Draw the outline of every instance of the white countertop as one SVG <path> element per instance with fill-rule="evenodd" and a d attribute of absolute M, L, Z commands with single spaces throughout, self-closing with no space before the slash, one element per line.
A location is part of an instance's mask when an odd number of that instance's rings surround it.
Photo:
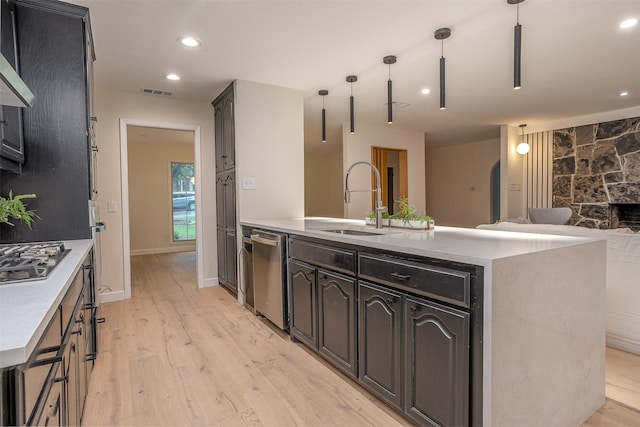
<path fill-rule="evenodd" d="M 64 241 L 65 248 L 70 250 L 46 279 L 0 285 L 0 368 L 22 364 L 27 361 L 66 293 L 92 246 L 92 240 Z"/>
<path fill-rule="evenodd" d="M 567 236 L 507 232 L 439 226 L 436 225 L 435 230 L 410 230 L 386 227 L 380 230 L 372 226 L 366 226 L 364 220 L 355 220 L 331 218 L 308 217 L 306 218 L 250 220 L 242 220 L 241 225 L 249 226 L 305 236 L 314 237 L 347 244 L 351 244 L 408 254 L 442 259 L 483 266 L 487 265 L 493 260 L 569 246 L 601 239 Z M 321 230 L 345 228 L 385 233 L 381 235 L 368 236 L 346 235 Z"/>

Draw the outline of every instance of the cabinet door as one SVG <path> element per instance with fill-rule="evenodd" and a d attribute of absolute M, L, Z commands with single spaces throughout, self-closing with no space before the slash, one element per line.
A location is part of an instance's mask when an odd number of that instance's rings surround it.
<path fill-rule="evenodd" d="M 317 323 L 316 300 L 316 268 L 310 265 L 297 261 L 289 260 L 289 279 L 291 291 L 291 314 L 290 331 L 293 336 L 303 342 L 317 350 Z"/>
<path fill-rule="evenodd" d="M 214 104 L 215 144 L 215 150 L 216 170 L 218 171 L 223 169 L 224 165 L 223 159 L 224 149 L 224 119 L 221 104 Z"/>
<path fill-rule="evenodd" d="M 402 352 L 401 340 L 403 309 L 401 294 L 375 285 L 359 282 L 359 376 L 361 383 L 395 407 L 402 409 L 402 362 L 401 358 Z"/>
<path fill-rule="evenodd" d="M 62 386 L 64 377 L 62 374 L 63 368 L 60 363 L 56 363 L 53 368 L 50 379 L 50 388 L 48 385 L 44 387 L 42 399 L 39 407 L 36 411 L 35 416 L 28 425 L 41 426 L 57 426 L 70 425 L 63 419 L 63 388 Z"/>
<path fill-rule="evenodd" d="M 407 298 L 405 305 L 406 320 L 405 327 L 405 369 L 406 377 L 405 412 L 418 423 L 447 426 L 468 425 L 469 387 L 469 314 L 431 302 Z"/>
<path fill-rule="evenodd" d="M 76 335 L 72 335 L 67 344 L 68 348 L 65 354 L 65 359 L 64 359 L 66 375 L 66 389 L 64 395 L 67 397 L 62 401 L 66 403 L 64 412 L 69 426 L 75 426 L 79 425 L 78 408 L 78 351 Z"/>
<path fill-rule="evenodd" d="M 13 162 L 24 163 L 23 131 L 22 128 L 22 109 L 19 107 L 5 106 L 0 106 L 0 156 Z M 1 20 L 0 31 L 0 51 L 5 58 L 14 69 L 18 71 L 18 64 L 16 52 L 15 37 L 15 17 L 13 6 L 6 1 L 2 0 L 1 5 L 2 10 L 0 16 Z"/>
<path fill-rule="evenodd" d="M 228 229 L 235 229 L 236 225 L 236 205 L 235 173 L 235 169 L 225 175 L 223 185 L 224 203 L 224 215 L 225 227 Z"/>
<path fill-rule="evenodd" d="M 216 177 L 216 223 L 218 227 L 225 227 L 225 202 L 224 204 L 225 196 L 225 189 L 224 182 L 225 174 L 218 174 Z"/>
<path fill-rule="evenodd" d="M 236 247 L 237 247 L 235 231 L 226 230 L 226 246 L 225 250 L 226 254 L 226 285 L 232 292 L 237 293 L 237 276 Z"/>
<path fill-rule="evenodd" d="M 333 361 L 335 365 L 353 377 L 357 377 L 356 332 L 356 293 L 355 280 L 322 270 L 318 270 L 318 347 L 319 351 Z"/>
<path fill-rule="evenodd" d="M 218 270 L 218 279 L 220 284 L 226 283 L 227 279 L 227 264 L 226 257 L 227 259 L 226 244 L 226 230 L 223 228 L 217 228 L 217 248 Z"/>
<path fill-rule="evenodd" d="M 223 167 L 226 168 L 233 167 L 235 163 L 235 140 L 234 117 L 234 107 L 233 90 L 230 90 L 222 102 L 223 124 L 223 147 L 222 155 Z"/>

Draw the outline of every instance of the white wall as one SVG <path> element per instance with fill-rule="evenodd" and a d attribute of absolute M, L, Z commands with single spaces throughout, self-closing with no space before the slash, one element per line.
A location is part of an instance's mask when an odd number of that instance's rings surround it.
<path fill-rule="evenodd" d="M 291 218 L 304 216 L 304 151 L 303 92 L 296 90 L 251 82 L 238 80 L 235 89 L 235 120 L 236 166 L 238 193 L 238 216 L 240 220 L 257 219 Z M 242 177 L 254 177 L 256 188 L 252 190 L 242 190 Z"/>
<path fill-rule="evenodd" d="M 102 88 L 96 88 L 95 98 L 98 121 L 96 125 L 97 142 L 99 147 L 98 186 L 98 202 L 101 207 L 101 218 L 107 225 L 107 231 L 101 235 L 102 249 L 102 283 L 111 289 L 110 294 L 104 296 L 103 301 L 114 300 L 124 298 L 124 275 L 125 270 L 123 253 L 122 180 L 121 182 L 120 132 L 119 123 L 120 119 L 127 119 L 200 126 L 202 170 L 202 191 L 200 197 L 203 218 L 215 218 L 215 173 L 213 119 L 213 110 L 210 103 L 169 98 L 132 93 Z M 208 220 L 203 225 L 202 242 L 203 248 L 205 281 L 217 276 L 215 220 Z M 107 201 L 115 201 L 117 209 L 115 213 L 107 213 Z"/>
<path fill-rule="evenodd" d="M 427 146 L 426 161 L 426 175 L 427 213 L 435 219 L 436 224 L 443 225 L 465 227 L 474 227 L 480 224 L 491 222 L 491 169 L 500 158 L 500 139 L 494 139 L 470 143 L 432 146 Z"/>
<path fill-rule="evenodd" d="M 325 153 L 321 152 L 305 153 L 305 216 L 318 216 L 340 218 L 343 216 L 344 212 L 343 189 L 344 191 L 342 151 Z"/>
<path fill-rule="evenodd" d="M 383 126 L 359 125 L 356 133 L 352 135 L 349 131 L 349 123 L 344 123 L 343 128 L 343 182 L 349 166 L 358 161 L 366 161 L 371 162 L 371 147 L 375 146 L 396 149 L 404 149 L 408 151 L 408 190 L 409 202 L 419 211 L 425 211 L 425 152 L 424 133 L 394 128 L 393 125 Z M 363 219 L 371 209 L 371 201 L 374 193 L 351 193 L 351 203 L 345 205 L 344 218 Z M 352 170 L 349 180 L 349 189 L 371 189 L 371 170 L 365 166 L 358 166 Z"/>
<path fill-rule="evenodd" d="M 162 253 L 195 250 L 195 241 L 173 241 L 172 222 L 172 215 L 171 162 L 194 163 L 194 144 L 177 143 L 135 142 L 128 140 L 129 201 L 130 247 L 132 255 L 141 254 Z"/>
<path fill-rule="evenodd" d="M 516 148 L 520 138 L 518 127 L 503 125 L 501 126 L 500 147 L 501 171 L 500 170 L 501 186 L 501 200 L 500 219 L 503 220 L 510 218 L 527 217 L 526 206 L 526 195 L 524 167 L 524 156 L 517 153 Z"/>

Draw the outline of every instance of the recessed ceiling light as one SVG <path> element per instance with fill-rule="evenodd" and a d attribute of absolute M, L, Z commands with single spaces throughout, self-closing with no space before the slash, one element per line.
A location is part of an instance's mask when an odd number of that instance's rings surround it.
<path fill-rule="evenodd" d="M 180 80 L 181 78 L 179 75 L 175 74 L 167 74 L 166 77 L 167 79 L 175 81 Z"/>
<path fill-rule="evenodd" d="M 624 20 L 624 21 L 620 23 L 619 28 L 624 29 L 630 28 L 634 26 L 638 23 L 638 19 L 636 18 L 629 18 L 631 19 Z"/>
<path fill-rule="evenodd" d="M 429 94 L 430 93 L 430 89 L 428 88 L 423 88 L 421 91 L 422 94 L 425 95 Z"/>
<path fill-rule="evenodd" d="M 620 93 L 620 97 L 621 96 L 623 97 L 628 95 L 629 93 L 626 91 L 624 91 Z"/>
<path fill-rule="evenodd" d="M 189 36 L 184 36 L 186 37 L 182 37 L 178 38 L 178 41 L 183 45 L 189 47 L 199 47 L 203 45 L 202 41 L 196 38 Z"/>

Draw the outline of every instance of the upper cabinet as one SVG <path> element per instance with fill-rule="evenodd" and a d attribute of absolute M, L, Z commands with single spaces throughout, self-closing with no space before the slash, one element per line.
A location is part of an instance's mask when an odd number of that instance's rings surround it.
<path fill-rule="evenodd" d="M 2 105 L 0 109 L 0 169 L 18 173 L 21 171 L 21 166 L 24 161 L 24 151 L 22 113 L 22 108 L 16 106 Z M 15 23 L 15 10 L 14 5 L 6 0 L 0 0 L 1 9 L 0 16 L 1 20 L 0 29 L 0 51 L 6 63 L 3 69 L 9 72 L 13 72 L 13 70 L 19 70 L 16 44 Z M 2 88 L 3 94 L 10 89 Z"/>
<path fill-rule="evenodd" d="M 235 139 L 234 116 L 234 100 L 233 83 L 213 101 L 215 117 L 215 145 L 216 167 L 217 171 L 229 169 L 235 167 Z"/>
<path fill-rule="evenodd" d="M 90 238 L 88 201 L 94 198 L 92 172 L 93 146 L 94 146 L 91 114 L 91 77 L 90 66 L 93 59 L 93 51 L 88 8 L 51 0 L 18 0 L 10 3 L 14 8 L 16 31 L 16 44 L 22 80 L 34 93 L 35 101 L 32 107 L 22 109 L 24 145 L 24 161 L 21 174 L 3 173 L 0 183 L 0 194 L 8 194 L 10 189 L 15 194 L 36 194 L 36 198 L 29 202 L 29 208 L 35 210 L 40 219 L 33 223 L 33 230 L 19 224 L 14 227 L 1 227 L 3 243 L 27 241 L 66 240 Z"/>

